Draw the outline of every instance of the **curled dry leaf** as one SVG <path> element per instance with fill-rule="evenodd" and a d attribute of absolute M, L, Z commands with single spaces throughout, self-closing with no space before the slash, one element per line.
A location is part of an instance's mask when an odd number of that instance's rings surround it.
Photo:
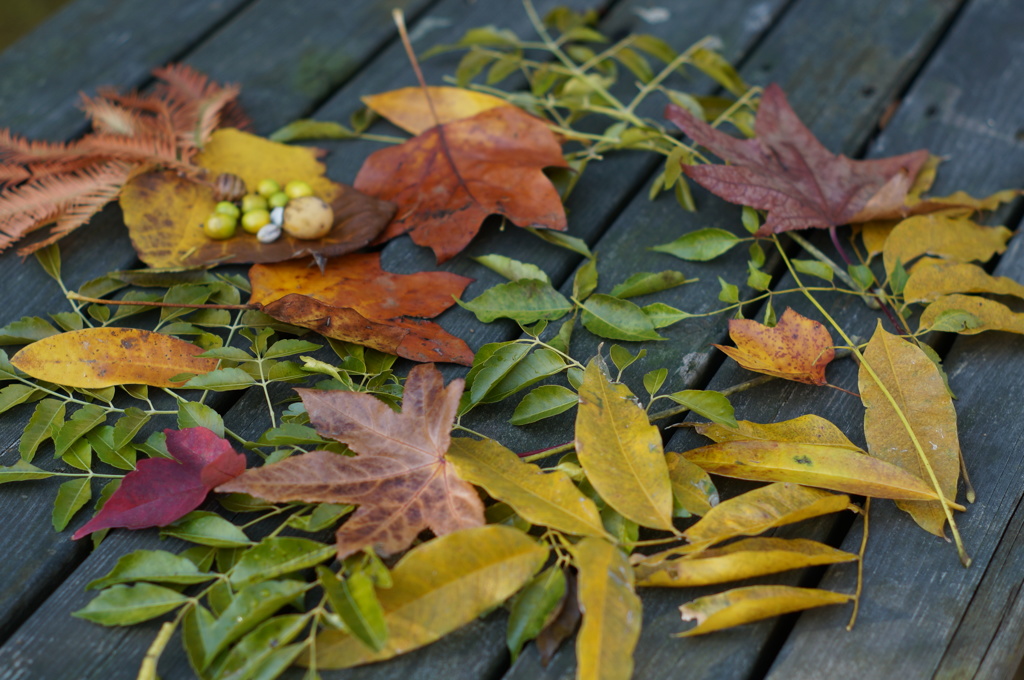
<path fill-rule="evenodd" d="M 431 86 L 426 88 L 408 87 L 374 95 L 365 96 L 360 99 L 366 106 L 392 123 L 414 135 L 418 135 L 439 124 L 447 124 L 500 106 L 509 106 L 507 101 L 495 96 L 462 88 L 446 86 Z"/>
<path fill-rule="evenodd" d="M 757 232 L 758 236 L 805 228 L 825 228 L 906 214 L 905 199 L 918 173 L 930 156 L 926 150 L 889 158 L 859 161 L 829 152 L 797 117 L 779 86 L 772 84 L 765 89 L 756 118 L 754 140 L 740 140 L 719 131 L 677 105 L 669 105 L 665 115 L 696 142 L 731 165 L 683 166 L 683 171 L 705 188 L 728 201 L 768 211 L 767 219 Z"/>
<path fill-rule="evenodd" d="M 827 329 L 820 323 L 803 316 L 788 307 L 776 326 L 769 327 L 752 320 L 734 319 L 729 321 L 730 338 L 736 343 L 736 348 L 714 345 L 747 369 L 794 381 L 817 385 L 826 385 L 825 368 L 834 358 L 834 343 Z"/>
<path fill-rule="evenodd" d="M 471 279 L 444 272 L 420 272 L 410 275 L 392 274 L 381 269 L 379 253 L 353 253 L 330 261 L 320 270 L 307 261 L 295 261 L 269 265 L 254 265 L 249 272 L 252 287 L 251 302 L 259 305 L 264 312 L 283 322 L 311 329 L 325 336 L 352 342 L 421 362 L 440 361 L 470 365 L 474 355 L 464 341 L 448 333 L 436 323 L 410 317 L 434 317 L 454 304 L 454 298 L 461 294 Z"/>
<path fill-rule="evenodd" d="M 698 625 L 676 636 L 687 637 L 707 633 L 788 613 L 831 604 L 842 604 L 852 600 L 853 596 L 824 590 L 783 586 L 750 586 L 696 599 L 680 607 L 683 621 L 696 621 Z"/>
<path fill-rule="evenodd" d="M 935 258 L 922 258 L 913 266 L 903 290 L 904 299 L 908 302 L 931 302 L 945 295 L 957 293 L 985 293 L 997 295 L 1011 295 L 1024 299 L 1024 285 L 1007 277 L 992 276 L 979 266 L 966 263 L 950 262 Z"/>
<path fill-rule="evenodd" d="M 377 151 L 367 158 L 354 183 L 357 189 L 375 197 L 398 204 L 398 213 L 378 241 L 383 241 L 408 232 L 415 243 L 432 249 L 439 262 L 447 260 L 465 248 L 479 230 L 483 219 L 492 214 L 502 215 L 518 226 L 562 230 L 566 228 L 565 212 L 557 191 L 542 171 L 547 167 L 566 167 L 557 138 L 544 121 L 512 106 L 504 106 L 485 111 L 475 116 L 432 128 L 403 144 Z"/>
<path fill-rule="evenodd" d="M 312 149 L 281 144 L 233 129 L 218 129 L 195 159 L 196 164 L 207 171 L 209 177 L 230 173 L 240 176 L 252 191 L 262 178 L 277 178 L 281 181 L 302 180 L 310 184 L 316 194 L 332 206 L 335 224 L 326 237 L 310 241 L 285 236 L 271 243 L 261 243 L 256 237 L 241 230 L 231 239 L 210 240 L 200 227 L 214 209 L 216 203 L 213 186 L 184 179 L 172 171 L 153 171 L 135 177 L 125 185 L 120 202 L 132 242 L 141 259 L 152 268 L 196 267 L 208 264 L 274 262 L 315 254 L 328 257 L 351 252 L 365 246 L 382 231 L 394 213 L 394 205 L 365 195 L 350 187 L 330 181 L 323 175 L 324 169 Z"/>
<path fill-rule="evenodd" d="M 406 382 L 402 413 L 397 413 L 376 397 L 362 393 L 297 389 L 318 433 L 345 443 L 360 456 L 351 457 L 324 451 L 315 451 L 252 470 L 217 489 L 221 492 L 244 492 L 273 502 L 292 501 L 357 504 L 361 507 L 337 530 L 337 549 L 340 560 L 366 547 L 376 547 L 382 554 L 391 555 L 406 549 L 421 531 L 429 527 L 437 536 L 484 524 L 483 505 L 474 487 L 459 478 L 445 456 L 450 440 L 450 432 L 462 391 L 462 380 L 455 380 L 445 388 L 441 374 L 432 364 L 414 366 Z"/>
<path fill-rule="evenodd" d="M 217 368 L 217 360 L 197 356 L 205 350 L 192 344 L 168 335 L 144 330 L 124 328 L 91 328 L 57 334 L 28 345 L 13 356 L 10 362 L 18 369 L 37 379 L 71 387 L 93 389 L 126 384 L 142 384 L 160 387 L 180 387 L 184 381 L 173 382 L 171 378 L 186 373 L 204 374 Z"/>

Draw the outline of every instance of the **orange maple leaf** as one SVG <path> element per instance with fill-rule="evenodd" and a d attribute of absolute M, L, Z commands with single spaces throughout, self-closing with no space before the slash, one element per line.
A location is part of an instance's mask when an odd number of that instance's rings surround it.
<path fill-rule="evenodd" d="M 714 345 L 746 369 L 794 381 L 817 385 L 826 385 L 825 368 L 834 357 L 834 344 L 830 334 L 823 324 L 805 317 L 788 307 L 775 327 L 769 327 L 752 320 L 734 319 L 729 322 L 729 336 L 736 344 L 736 348 L 719 345 Z"/>

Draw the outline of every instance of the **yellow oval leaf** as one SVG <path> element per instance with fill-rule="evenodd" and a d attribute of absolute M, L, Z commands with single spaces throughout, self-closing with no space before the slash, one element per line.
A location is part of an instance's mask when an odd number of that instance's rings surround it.
<path fill-rule="evenodd" d="M 933 301 L 945 295 L 956 293 L 986 293 L 998 295 L 1009 295 L 1024 298 L 1024 286 L 1010 278 L 992 276 L 979 266 L 973 264 L 949 262 L 934 258 L 922 258 L 911 270 L 903 291 L 906 302 L 926 302 Z"/>
<path fill-rule="evenodd" d="M 625 385 L 611 382 L 601 357 L 596 357 L 586 367 L 579 393 L 580 400 L 576 422 L 576 448 L 577 456 L 589 480 L 602 499 L 623 516 L 643 526 L 672 531 L 672 491 L 660 435 L 656 426 L 651 425 L 646 413 Z"/>
<path fill-rule="evenodd" d="M 185 373 L 203 374 L 216 369 L 217 359 L 196 357 L 203 349 L 185 341 L 166 335 L 149 331 L 125 328 L 91 328 L 62 333 L 34 342 L 21 350 L 10 359 L 13 365 L 34 378 L 70 387 L 93 389 L 126 384 L 142 384 L 160 387 L 180 387 L 183 382 L 172 382 L 170 378 Z"/>
<path fill-rule="evenodd" d="M 752 538 L 737 541 L 724 547 L 712 549 L 671 560 L 657 560 L 652 565 L 642 561 L 634 565 L 639 586 L 679 587 L 702 586 L 749 578 L 812 566 L 853 561 L 858 559 L 857 555 L 836 549 L 824 544 L 806 539 Z"/>
<path fill-rule="evenodd" d="M 710 445 L 682 453 L 686 459 L 713 474 L 756 481 L 785 481 L 852 494 L 900 500 L 937 500 L 938 496 L 928 483 L 895 465 L 867 455 L 863 451 L 846 448 L 784 442 L 752 441 L 735 441 Z"/>
<path fill-rule="evenodd" d="M 571 549 L 578 571 L 578 600 L 583 620 L 575 643 L 578 666 L 576 678 L 580 680 L 630 680 L 633 669 L 633 651 L 640 634 L 642 615 L 640 598 L 635 593 L 633 571 L 622 552 L 614 545 L 601 539 L 585 538 Z"/>
<path fill-rule="evenodd" d="M 503 525 L 489 525 L 483 527 L 461 530 L 433 539 L 411 550 L 397 563 L 392 572 L 393 586 L 377 592 L 389 633 L 387 642 L 382 650 L 375 652 L 356 637 L 339 630 L 325 630 L 316 637 L 317 667 L 325 669 L 340 669 L 389 658 L 421 647 L 472 621 L 477 617 L 503 602 L 517 591 L 540 569 L 548 555 L 548 548 L 520 531 Z"/>
<path fill-rule="evenodd" d="M 861 451 L 861 449 L 851 442 L 840 429 L 828 420 L 813 414 L 808 414 L 788 421 L 761 424 L 750 421 L 738 421 L 738 428 L 725 427 L 716 423 L 699 423 L 695 425 L 696 431 L 716 442 L 741 441 L 774 441 L 812 444 L 846 448 Z"/>
<path fill-rule="evenodd" d="M 848 496 L 785 482 L 779 482 L 755 489 L 725 501 L 712 508 L 706 515 L 682 534 L 692 544 L 710 545 L 733 537 L 755 535 L 772 528 L 806 519 L 847 509 L 850 505 Z"/>
<path fill-rule="evenodd" d="M 970 323 L 959 326 L 955 329 L 958 334 L 971 335 L 987 331 L 1005 331 L 1019 334 L 1024 333 L 1024 314 L 1012 311 L 1009 307 L 996 301 L 976 296 L 954 294 L 941 297 L 926 308 L 922 314 L 919 326 L 923 329 L 932 329 L 945 313 L 966 312 L 969 316 Z"/>
<path fill-rule="evenodd" d="M 977 224 L 963 214 L 936 213 L 911 217 L 899 223 L 891 232 L 885 242 L 883 252 L 885 271 L 892 272 L 898 260 L 906 267 L 914 259 L 921 255 L 929 254 L 960 262 L 986 261 L 994 255 L 1006 250 L 1006 242 L 1013 233 L 1003 226 L 991 227 Z"/>
<path fill-rule="evenodd" d="M 501 106 L 509 106 L 508 102 L 495 96 L 462 88 L 446 86 L 431 86 L 426 88 L 428 95 L 419 87 L 407 87 L 375 95 L 361 97 L 365 105 L 395 125 L 415 135 L 419 134 L 435 126 L 470 117 L 487 110 Z"/>
<path fill-rule="evenodd" d="M 912 343 L 885 331 L 879 322 L 864 352 L 864 358 L 892 397 L 908 423 L 936 475 L 943 495 L 948 499 L 955 498 L 959 473 L 959 448 L 956 415 L 951 398 L 935 365 L 922 350 Z M 903 420 L 879 385 L 863 365 L 859 370 L 859 385 L 862 401 L 866 407 L 864 425 L 869 454 L 901 468 L 927 481 L 930 477 Z M 922 528 L 942 537 L 946 516 L 939 501 L 898 501 L 897 506 L 909 513 Z"/>
<path fill-rule="evenodd" d="M 514 453 L 493 440 L 475 440 L 467 438 L 453 438 L 445 458 L 453 464 L 459 477 L 486 490 L 490 496 L 508 504 L 526 521 L 576 535 L 611 538 L 604 528 L 596 504 L 579 491 L 567 474 L 559 470 L 544 473 L 537 465 L 525 463 Z"/>
<path fill-rule="evenodd" d="M 676 636 L 683 637 L 698 635 L 805 609 L 834 604 L 842 604 L 852 600 L 853 596 L 824 590 L 781 586 L 753 586 L 733 589 L 722 593 L 696 599 L 679 607 L 684 621 L 695 620 L 698 625 Z"/>

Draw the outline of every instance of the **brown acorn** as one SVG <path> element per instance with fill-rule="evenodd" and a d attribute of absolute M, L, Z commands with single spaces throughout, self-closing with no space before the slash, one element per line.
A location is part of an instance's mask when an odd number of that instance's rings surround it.
<path fill-rule="evenodd" d="M 247 188 L 243 179 L 237 175 L 230 173 L 220 173 L 213 182 L 214 194 L 215 201 L 228 201 L 232 202 L 240 200 L 247 192 Z"/>

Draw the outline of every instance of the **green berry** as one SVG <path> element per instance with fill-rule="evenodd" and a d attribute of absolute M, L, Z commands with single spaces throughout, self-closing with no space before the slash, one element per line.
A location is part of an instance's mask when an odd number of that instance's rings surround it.
<path fill-rule="evenodd" d="M 238 206 L 231 202 L 227 201 L 222 201 L 216 204 L 214 213 L 218 213 L 228 215 L 237 219 L 240 214 L 240 210 Z"/>
<path fill-rule="evenodd" d="M 283 207 L 290 201 L 289 197 L 284 191 L 280 191 L 269 196 L 267 199 L 268 204 L 270 208 Z"/>
<path fill-rule="evenodd" d="M 256 210 L 266 210 L 268 207 L 267 200 L 264 196 L 257 194 L 247 194 L 242 199 L 241 213 L 247 213 Z"/>
<path fill-rule="evenodd" d="M 247 212 L 242 216 L 241 221 L 243 229 L 248 233 L 255 234 L 265 225 L 270 222 L 270 217 L 269 212 L 265 209 L 259 209 Z"/>
<path fill-rule="evenodd" d="M 256 191 L 262 196 L 268 197 L 278 192 L 282 191 L 280 184 L 272 179 L 263 179 L 258 183 Z"/>
<path fill-rule="evenodd" d="M 215 213 L 209 216 L 203 226 L 203 230 L 207 237 L 216 240 L 221 240 L 231 238 L 235 234 L 237 222 L 235 217 L 222 213 Z"/>
<path fill-rule="evenodd" d="M 315 194 L 312 188 L 307 182 L 299 180 L 292 180 L 286 184 L 284 191 L 289 198 L 293 199 L 305 196 L 309 196 Z"/>

